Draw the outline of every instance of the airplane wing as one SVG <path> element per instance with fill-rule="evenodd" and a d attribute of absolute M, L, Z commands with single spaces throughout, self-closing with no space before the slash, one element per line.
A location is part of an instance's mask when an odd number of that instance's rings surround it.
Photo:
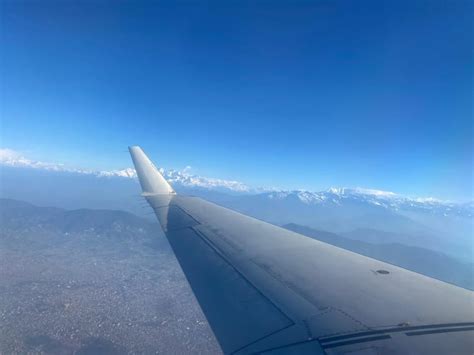
<path fill-rule="evenodd" d="M 233 354 L 474 354 L 474 299 L 473 292 L 440 281 L 306 237 L 195 197 L 182 196 L 174 191 L 139 147 L 135 146 L 129 148 L 145 198 L 153 209 L 208 321 L 224 353 Z"/>

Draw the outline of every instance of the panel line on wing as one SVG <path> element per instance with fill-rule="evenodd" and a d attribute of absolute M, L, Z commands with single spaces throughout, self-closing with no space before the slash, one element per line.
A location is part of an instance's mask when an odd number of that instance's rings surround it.
<path fill-rule="evenodd" d="M 232 352 L 232 354 L 235 354 L 250 346 L 251 346 L 263 340 L 281 332 L 291 327 L 295 326 L 294 322 L 293 324 L 289 324 L 289 325 L 275 331 L 269 334 L 265 335 L 260 338 L 256 339 L 256 340 L 251 342 Z"/>
<path fill-rule="evenodd" d="M 361 338 L 344 341 L 337 342 L 331 343 L 326 343 L 320 345 L 325 349 L 349 345 L 360 343 L 369 342 L 380 340 L 392 339 L 390 335 L 379 335 L 377 336 L 376 336 Z"/>
<path fill-rule="evenodd" d="M 284 311 L 269 298 L 255 285 L 239 270 L 229 261 L 227 256 L 212 243 L 202 232 L 195 228 L 190 228 L 195 231 L 197 235 L 201 237 L 205 243 L 206 243 L 219 255 L 228 263 L 230 267 L 231 267 L 248 283 L 264 298 L 269 302 L 280 312 L 292 323 L 291 325 L 295 324 L 294 320 L 289 317 Z"/>
<path fill-rule="evenodd" d="M 385 334 L 395 333 L 400 332 L 407 332 L 406 334 L 410 336 L 415 335 L 422 335 L 422 333 L 428 334 L 431 332 L 435 333 L 440 333 L 453 331 L 470 330 L 474 330 L 474 322 L 467 322 L 465 323 L 456 323 L 434 324 L 415 326 L 403 326 L 395 328 L 390 328 L 374 330 L 348 334 L 328 337 L 320 338 L 319 340 L 321 344 L 336 342 L 349 339 L 356 338 Z M 408 332 L 406 331 L 414 331 L 412 332 Z"/>
<path fill-rule="evenodd" d="M 201 224 L 195 218 L 178 206 L 174 205 L 170 205 L 166 207 L 154 208 L 156 216 L 157 216 L 163 229 L 165 232 L 172 231 L 189 228 Z"/>
<path fill-rule="evenodd" d="M 470 327 L 452 328 L 444 329 L 428 330 L 411 332 L 407 332 L 406 335 L 409 336 L 416 336 L 432 334 L 445 333 L 455 332 L 466 331 L 473 331 L 474 327 Z"/>

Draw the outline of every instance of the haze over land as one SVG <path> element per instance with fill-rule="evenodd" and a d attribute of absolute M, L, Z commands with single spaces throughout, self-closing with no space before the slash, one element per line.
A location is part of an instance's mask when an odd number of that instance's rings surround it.
<path fill-rule="evenodd" d="M 69 210 L 52 207 L 39 207 L 16 200 L 0 199 L 0 318 L 0 353 L 86 354 L 105 353 L 221 353 L 212 333 L 157 223 L 122 211 L 89 209 Z M 372 242 L 364 241 L 351 234 L 338 234 L 314 229 L 292 223 L 283 227 L 313 238 L 467 288 L 474 289 L 473 264 L 421 247 L 408 246 L 397 240 L 399 236 L 375 231 L 360 234 L 368 239 L 375 237 Z"/>
<path fill-rule="evenodd" d="M 0 352 L 88 353 L 93 352 L 202 352 L 219 353 L 219 349 L 151 210 L 140 196 L 140 188 L 133 169 L 114 171 L 82 171 L 50 165 L 4 160 L 0 168 L 1 175 L 0 196 L 0 206 L 2 224 L 0 228 L 1 282 L 2 335 Z M 187 170 L 162 171 L 179 193 L 196 195 L 319 240 L 467 288 L 474 289 L 472 254 L 473 204 L 405 197 L 389 192 L 358 188 L 331 188 L 321 192 L 254 189 L 238 182 L 197 176 Z M 11 198 L 51 207 L 37 207 Z"/>
<path fill-rule="evenodd" d="M 0 354 L 32 353 L 45 354 L 191 353 L 220 353 L 219 347 L 159 226 L 126 212 L 106 210 L 77 210 L 69 211 L 52 207 L 38 207 L 19 201 L 0 199 Z"/>

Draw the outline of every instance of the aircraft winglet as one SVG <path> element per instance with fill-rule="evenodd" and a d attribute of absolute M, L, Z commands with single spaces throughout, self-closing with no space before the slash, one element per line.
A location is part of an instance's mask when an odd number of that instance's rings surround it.
<path fill-rule="evenodd" d="M 139 146 L 130 146 L 129 151 L 134 164 L 137 175 L 142 189 L 143 195 L 148 196 L 148 195 L 165 194 L 175 194 L 175 192 L 159 171 Z"/>

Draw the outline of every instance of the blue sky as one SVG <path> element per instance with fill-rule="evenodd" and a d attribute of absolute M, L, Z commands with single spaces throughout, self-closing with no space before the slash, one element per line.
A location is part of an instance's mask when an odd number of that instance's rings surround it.
<path fill-rule="evenodd" d="M 472 42 L 472 6 L 470 1 L 241 1 L 207 2 L 3 1 L 1 28 L 2 127 L 1 147 L 20 151 L 35 159 L 59 162 L 78 167 L 104 169 L 130 167 L 126 145 L 139 144 L 164 168 L 181 168 L 190 164 L 198 174 L 243 181 L 248 184 L 317 190 L 333 186 L 360 186 L 389 190 L 404 194 L 464 200 L 472 198 Z"/>

